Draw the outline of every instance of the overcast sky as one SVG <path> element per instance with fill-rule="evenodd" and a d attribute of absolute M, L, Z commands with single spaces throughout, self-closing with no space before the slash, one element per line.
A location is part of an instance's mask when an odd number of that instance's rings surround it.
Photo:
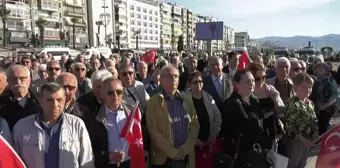
<path fill-rule="evenodd" d="M 248 31 L 252 39 L 267 36 L 292 36 L 296 35 L 319 36 L 332 33 L 336 34 L 340 34 L 340 0 L 171 0 L 170 2 L 176 3 L 184 7 L 191 9 L 195 13 L 207 16 L 212 16 L 216 18 L 220 21 L 223 21 L 225 25 L 232 26 L 235 31 Z"/>

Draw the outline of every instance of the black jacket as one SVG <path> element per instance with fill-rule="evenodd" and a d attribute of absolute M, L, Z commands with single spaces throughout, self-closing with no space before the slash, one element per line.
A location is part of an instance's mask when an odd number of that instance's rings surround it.
<path fill-rule="evenodd" d="M 95 113 L 90 115 L 95 116 L 96 116 L 102 105 L 102 104 L 99 103 L 92 90 L 91 92 L 90 92 L 85 94 L 79 97 L 79 98 L 75 101 L 79 104 L 86 107 L 90 112 Z"/>
<path fill-rule="evenodd" d="M 13 93 L 10 91 L 0 96 L 0 117 L 4 118 L 8 123 L 9 127 L 11 131 L 16 123 L 21 119 L 37 113 L 40 109 L 40 106 L 35 94 L 33 92 L 29 92 L 29 94 L 27 97 L 27 99 L 24 107 L 21 107 L 18 103 L 18 102 L 14 97 Z"/>
<path fill-rule="evenodd" d="M 272 146 L 272 139 L 263 131 L 263 127 L 259 123 L 263 118 L 263 114 L 261 111 L 260 106 L 257 99 L 250 95 L 250 105 L 243 101 L 243 100 L 239 94 L 235 92 L 233 92 L 229 99 L 227 99 L 223 117 L 223 123 L 221 133 L 222 138 L 224 139 L 225 151 L 228 155 L 234 156 L 236 148 L 235 148 L 237 140 L 240 136 L 240 144 L 238 149 L 239 157 L 245 157 L 249 151 L 253 149 L 253 145 L 256 143 L 260 144 L 262 149 L 270 149 Z M 241 158 L 239 159 L 243 160 L 246 158 Z"/>

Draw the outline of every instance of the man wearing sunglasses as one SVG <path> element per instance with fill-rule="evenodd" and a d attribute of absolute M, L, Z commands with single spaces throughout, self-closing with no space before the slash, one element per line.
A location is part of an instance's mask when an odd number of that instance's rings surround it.
<path fill-rule="evenodd" d="M 87 70 L 85 64 L 78 62 L 73 65 L 73 72 L 77 79 L 78 84 L 78 88 L 76 94 L 76 96 L 77 98 L 87 93 L 91 92 L 92 88 L 92 84 L 90 79 L 86 77 L 86 74 Z"/>
<path fill-rule="evenodd" d="M 47 80 L 37 80 L 32 83 L 32 85 L 31 90 L 37 94 L 38 96 L 39 94 L 40 88 L 44 83 L 51 82 L 55 82 L 57 78 L 61 73 L 61 67 L 58 61 L 54 60 L 50 60 L 52 61 L 47 62 L 46 71 L 48 75 L 49 76 L 45 79 Z"/>
<path fill-rule="evenodd" d="M 32 61 L 29 56 L 23 56 L 21 59 L 21 64 L 25 66 L 30 70 L 31 80 L 32 82 L 38 80 L 39 78 L 39 76 L 37 72 L 32 69 Z"/>
<path fill-rule="evenodd" d="M 295 58 L 291 58 L 293 59 L 290 59 L 291 69 L 290 67 L 289 77 L 292 78 L 296 76 L 298 74 L 302 72 L 302 67 L 299 60 Z"/>
<path fill-rule="evenodd" d="M 120 134 L 133 107 L 127 104 L 123 103 L 123 87 L 122 82 L 115 78 L 111 77 L 105 80 L 101 89 L 101 93 L 103 104 L 97 115 L 95 120 L 89 121 L 87 125 L 92 142 L 92 145 L 96 162 L 95 163 L 97 168 L 117 168 L 119 164 L 119 168 L 130 168 L 130 158 L 128 154 L 129 145 L 124 138 L 120 138 Z"/>

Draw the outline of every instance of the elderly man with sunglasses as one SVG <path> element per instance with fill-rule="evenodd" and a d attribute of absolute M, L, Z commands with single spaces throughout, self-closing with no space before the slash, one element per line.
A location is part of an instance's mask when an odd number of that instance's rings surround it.
<path fill-rule="evenodd" d="M 74 64 L 72 68 L 73 68 L 73 72 L 77 79 L 78 84 L 77 93 L 76 91 L 76 96 L 77 98 L 81 96 L 86 94 L 87 93 L 91 92 L 92 88 L 92 84 L 90 79 L 86 77 L 86 72 L 87 72 L 85 64 L 81 63 L 82 62 L 78 62 Z"/>
<path fill-rule="evenodd" d="M 133 107 L 130 105 L 123 103 L 123 87 L 122 82 L 115 78 L 111 77 L 105 80 L 101 89 L 101 94 L 103 105 L 96 116 L 95 120 L 89 121 L 87 125 L 91 139 L 95 158 L 95 164 L 97 168 L 130 168 L 130 157 L 128 156 L 128 152 L 129 146 L 124 138 L 120 138 L 120 134 Z"/>

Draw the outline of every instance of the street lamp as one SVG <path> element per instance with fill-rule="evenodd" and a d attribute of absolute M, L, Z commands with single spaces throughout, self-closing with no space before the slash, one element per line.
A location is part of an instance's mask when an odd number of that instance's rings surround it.
<path fill-rule="evenodd" d="M 136 37 L 136 50 L 138 50 L 138 46 L 139 42 L 138 44 L 139 40 L 139 36 L 141 33 L 141 29 L 138 29 L 138 30 L 134 32 L 134 34 Z"/>
<path fill-rule="evenodd" d="M 100 14 L 100 21 L 102 21 L 104 27 L 105 35 L 105 43 L 107 40 L 107 27 L 110 22 L 111 16 L 110 14 L 106 12 L 106 10 L 108 7 L 106 4 L 106 0 L 104 0 L 103 3 L 104 3 L 102 7 L 104 10 L 104 12 Z"/>
<path fill-rule="evenodd" d="M 103 23 L 102 21 L 96 21 L 95 23 L 97 26 L 98 31 L 97 34 L 97 45 L 100 46 L 100 42 L 99 38 L 100 32 L 100 26 L 104 24 Z"/>

